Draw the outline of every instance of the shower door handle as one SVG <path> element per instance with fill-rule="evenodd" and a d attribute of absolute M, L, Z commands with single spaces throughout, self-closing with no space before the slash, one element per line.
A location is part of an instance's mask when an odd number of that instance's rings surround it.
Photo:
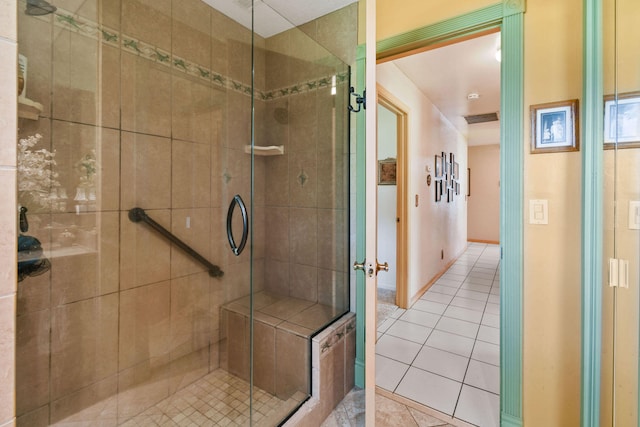
<path fill-rule="evenodd" d="M 227 217 L 227 237 L 233 253 L 237 256 L 241 254 L 246 244 L 248 235 L 248 216 L 246 207 L 240 195 L 235 195 L 229 207 Z M 232 224 L 233 215 L 236 205 L 240 206 L 243 224 L 243 231 L 240 246 L 236 245 L 235 240 L 233 235 Z"/>

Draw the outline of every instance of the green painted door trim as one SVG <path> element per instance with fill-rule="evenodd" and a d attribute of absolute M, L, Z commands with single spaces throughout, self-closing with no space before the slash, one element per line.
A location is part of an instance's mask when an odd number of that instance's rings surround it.
<path fill-rule="evenodd" d="M 602 308 L 603 218 L 603 151 L 602 147 L 603 135 L 603 64 L 602 41 L 602 7 L 601 0 L 584 0 L 584 16 L 583 103 L 581 120 L 583 129 L 582 136 L 582 248 L 581 252 L 582 304 L 581 393 L 581 427 L 597 427 L 600 423 L 600 381 L 602 338 Z"/>
<path fill-rule="evenodd" d="M 366 181 L 365 177 L 366 153 L 366 124 L 364 110 L 359 113 L 351 113 L 351 118 L 356 120 L 356 187 L 355 191 L 356 205 L 355 213 L 356 235 L 356 262 L 364 262 L 365 256 L 366 232 Z M 361 388 L 365 387 L 365 317 L 366 302 L 365 289 L 365 275 L 356 271 L 356 346 L 355 369 L 355 385 Z M 356 59 L 355 81 L 351 84 L 356 88 L 355 92 L 362 95 L 365 85 L 366 45 L 357 46 Z"/>
<path fill-rule="evenodd" d="M 471 35 L 499 27 L 503 17 L 503 5 L 499 3 L 467 14 L 462 15 L 388 38 L 377 42 L 377 58 L 381 59 L 412 50 L 439 44 L 465 36 Z"/>
<path fill-rule="evenodd" d="M 523 278 L 523 210 L 524 108 L 524 59 L 523 55 L 524 37 L 524 1 L 502 0 L 504 2 L 381 41 L 377 43 L 378 59 L 387 58 L 397 54 L 418 48 L 433 45 L 499 27 L 502 35 L 501 122 L 501 155 L 500 162 L 502 181 L 500 198 L 501 208 L 500 230 L 502 250 L 500 283 L 501 291 L 501 426 L 523 426 L 522 399 L 522 338 L 523 310 L 522 300 Z M 365 316 L 363 311 L 358 316 Z"/>
<path fill-rule="evenodd" d="M 500 392 L 501 426 L 522 426 L 523 422 L 522 400 L 523 354 L 523 225 L 524 139 L 524 17 L 522 13 L 508 15 L 503 19 L 501 31 L 502 60 L 501 65 L 501 132 L 500 167 L 501 178 L 500 193 L 500 230 L 502 255 L 500 266 L 501 309 L 500 324 L 500 361 L 501 387 Z"/>

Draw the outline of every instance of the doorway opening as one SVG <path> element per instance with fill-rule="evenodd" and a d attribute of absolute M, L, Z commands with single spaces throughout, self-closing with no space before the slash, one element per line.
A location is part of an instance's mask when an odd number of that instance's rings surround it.
<path fill-rule="evenodd" d="M 406 239 L 401 249 L 406 251 L 406 306 L 380 311 L 384 300 L 378 302 L 378 321 L 376 353 L 376 384 L 378 393 L 407 404 L 418 404 L 431 410 L 433 415 L 452 424 L 463 422 L 479 425 L 500 425 L 500 275 L 499 271 L 500 149 L 500 33 L 496 31 L 453 44 L 380 63 L 377 67 L 378 88 L 406 106 L 408 125 L 406 153 L 405 222 L 396 214 L 397 221 L 406 225 Z M 392 247 L 395 240 L 382 232 L 380 225 L 392 203 L 381 198 L 378 187 L 378 254 Z M 385 117 L 389 116 L 385 105 L 378 105 L 379 162 L 386 160 L 383 142 Z M 380 292 L 390 280 L 381 274 L 378 278 Z"/>

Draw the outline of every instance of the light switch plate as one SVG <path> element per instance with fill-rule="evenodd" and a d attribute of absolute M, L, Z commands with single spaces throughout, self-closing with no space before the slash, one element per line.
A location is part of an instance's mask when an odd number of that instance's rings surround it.
<path fill-rule="evenodd" d="M 548 200 L 530 200 L 530 208 L 529 223 L 531 224 L 548 225 Z"/>
<path fill-rule="evenodd" d="M 640 201 L 629 201 L 629 229 L 636 230 L 640 230 Z"/>

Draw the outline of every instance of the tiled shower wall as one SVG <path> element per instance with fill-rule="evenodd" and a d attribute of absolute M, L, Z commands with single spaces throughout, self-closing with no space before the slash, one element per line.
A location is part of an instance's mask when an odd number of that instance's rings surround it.
<path fill-rule="evenodd" d="M 318 81 L 320 88 L 266 102 L 263 140 L 257 139 L 257 145 L 285 145 L 285 155 L 265 159 L 266 170 L 265 225 L 265 288 L 278 293 L 335 307 L 339 310 L 348 309 L 349 278 L 348 255 L 348 181 L 349 156 L 347 103 L 349 78 L 347 64 L 354 63 L 357 41 L 357 4 L 353 5 L 292 30 L 277 35 L 266 40 L 266 86 L 268 90 L 294 87 L 301 82 Z M 331 82 L 325 78 L 336 75 L 336 91 L 332 95 Z"/>
<path fill-rule="evenodd" d="M 249 292 L 248 254 L 232 259 L 224 250 L 223 222 L 229 195 L 249 192 L 249 156 L 243 153 L 251 98 L 188 72 L 196 65 L 236 82 L 249 83 L 250 32 L 196 0 L 145 2 L 136 0 L 79 2 L 62 0 L 56 3 L 60 15 L 39 17 L 19 16 L 19 51 L 28 58 L 27 97 L 43 104 L 42 117 L 37 121 L 19 119 L 20 137 L 42 134 L 39 146 L 55 152 L 57 179 L 64 191 L 52 209 L 40 208 L 22 194 L 19 201 L 29 207 L 30 230 L 51 252 L 52 270 L 19 283 L 17 317 L 17 412 L 19 425 L 46 425 L 71 416 L 74 421 L 91 422 L 99 418 L 116 422 L 128 418 L 218 366 L 219 305 Z M 221 267 L 226 274 L 222 279 L 210 278 L 202 268 L 143 225 L 130 222 L 126 212 L 136 206 L 144 208 L 150 216 Z M 93 185 L 82 188 L 83 160 L 94 156 L 99 169 L 92 178 Z"/>
<path fill-rule="evenodd" d="M 0 74 L 2 78 L 0 84 L 0 200 L 0 254 L 0 326 L 0 426 L 14 426 L 15 348 L 15 335 L 16 263 L 15 244 L 17 237 L 17 229 L 15 204 L 16 196 L 16 148 L 15 139 L 17 128 L 16 118 L 17 94 L 17 40 L 16 9 L 14 1 L 2 1 L 0 5 L 0 58 Z"/>
<path fill-rule="evenodd" d="M 197 0 L 161 0 L 150 3 L 141 0 L 55 1 L 60 13 L 71 12 L 66 20 L 55 16 L 29 17 L 19 13 L 19 52 L 28 57 L 27 97 L 44 105 L 40 121 L 19 119 L 20 137 L 42 134 L 38 147 L 56 152 L 58 182 L 66 191 L 50 210 L 29 204 L 30 231 L 52 252 L 52 268 L 47 273 L 19 282 L 17 301 L 17 413 L 19 425 L 46 425 L 73 415 L 77 421 L 126 419 L 218 366 L 219 306 L 249 293 L 249 251 L 234 258 L 226 248 L 224 225 L 227 206 L 234 194 L 250 194 L 250 159 L 243 149 L 250 140 L 250 98 L 244 93 L 250 80 L 250 32 Z M 295 30 L 277 40 L 257 40 L 256 88 L 263 88 L 266 100 L 256 100 L 256 113 L 258 145 L 285 145 L 285 156 L 256 160 L 256 197 L 254 203 L 254 289 L 269 288 L 307 299 L 345 304 L 347 291 L 346 243 L 346 194 L 336 194 L 346 173 L 347 144 L 344 112 L 326 113 L 336 103 L 327 88 L 269 98 L 269 92 L 327 76 L 301 74 L 298 69 L 309 69 L 307 51 L 296 53 Z M 149 215 L 222 268 L 225 274 L 222 279 L 210 278 L 203 269 L 141 224 L 130 223 L 126 212 L 135 205 L 146 209 Z M 355 7 L 351 7 L 305 26 L 304 30 L 321 40 L 339 28 L 344 32 L 344 15 L 350 17 L 355 47 Z M 11 184 L 15 176 L 15 145 L 0 150 L 0 179 Z M 94 155 L 99 169 L 92 180 L 95 201 L 82 186 L 83 160 Z M 1 381 L 0 423 L 12 416 L 10 381 Z M 287 129 L 274 131 L 267 119 L 283 103 L 287 104 Z M 0 283 L 0 304 L 13 304 L 13 275 Z M 11 218 L 0 241 L 14 247 L 15 214 L 13 210 L 2 218 Z M 9 24 L 7 36 L 0 34 L 0 49 L 15 49 Z M 285 80 L 269 82 L 266 77 L 278 72 Z M 1 331 L 0 348 L 4 354 L 3 338 L 14 335 Z M 270 234 L 277 227 L 284 227 L 284 236 Z M 326 43 L 334 51 L 343 41 Z M 23 194 L 18 201 L 27 206 L 29 199 Z M 329 62 L 323 70 L 336 70 L 336 65 Z M 2 109 L 15 104 L 9 96 Z M 334 290 L 344 283 L 344 296 Z M 2 127 L 12 139 L 11 126 Z M 340 130 L 333 141 L 332 126 Z M 330 169 L 338 172 L 332 177 L 324 173 Z M 15 265 L 15 258 L 1 261 Z M 13 317 L 1 324 L 13 325 Z M 288 72 L 278 69 L 287 63 Z"/>

